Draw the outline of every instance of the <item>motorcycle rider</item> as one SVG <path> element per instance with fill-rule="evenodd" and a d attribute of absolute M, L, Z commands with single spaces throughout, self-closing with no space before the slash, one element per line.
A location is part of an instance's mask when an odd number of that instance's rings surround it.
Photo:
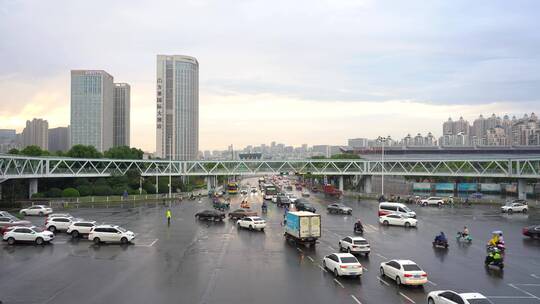
<path fill-rule="evenodd" d="M 363 230 L 363 226 L 359 218 L 356 223 L 355 221 L 354 227 L 354 231 L 359 231 L 363 232 L 364 228 Z"/>
<path fill-rule="evenodd" d="M 441 231 L 440 234 L 435 237 L 434 241 L 437 243 L 446 243 L 447 241 L 447 239 L 444 233 L 444 232 Z"/>
<path fill-rule="evenodd" d="M 267 204 L 264 200 L 261 206 L 262 211 L 264 214 L 267 210 Z"/>
<path fill-rule="evenodd" d="M 464 225 L 464 228 L 462 232 L 462 237 L 465 238 L 469 235 L 469 230 L 466 225 L 465 227 Z"/>

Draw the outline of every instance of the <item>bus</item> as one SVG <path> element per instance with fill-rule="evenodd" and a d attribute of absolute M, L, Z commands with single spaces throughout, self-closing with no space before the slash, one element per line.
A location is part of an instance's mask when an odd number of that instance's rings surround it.
<path fill-rule="evenodd" d="M 229 182 L 227 188 L 228 195 L 229 194 L 237 194 L 238 192 L 238 183 L 234 182 Z"/>
<path fill-rule="evenodd" d="M 264 195 L 264 199 L 266 200 L 270 200 L 275 196 L 277 195 L 277 188 L 272 184 L 264 184 L 263 189 Z"/>

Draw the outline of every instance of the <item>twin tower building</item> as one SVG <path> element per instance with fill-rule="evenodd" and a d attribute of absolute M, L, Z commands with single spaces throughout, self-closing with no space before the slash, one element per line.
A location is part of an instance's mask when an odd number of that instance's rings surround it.
<path fill-rule="evenodd" d="M 199 141 L 199 68 L 197 60 L 193 57 L 178 55 L 157 55 L 156 93 L 156 156 L 163 159 L 184 160 L 193 160 L 197 158 Z M 130 146 L 130 86 L 125 83 L 114 83 L 113 76 L 102 70 L 71 70 L 71 144 L 91 145 L 101 152 L 115 146 Z M 151 119 L 150 116 L 136 119 Z"/>

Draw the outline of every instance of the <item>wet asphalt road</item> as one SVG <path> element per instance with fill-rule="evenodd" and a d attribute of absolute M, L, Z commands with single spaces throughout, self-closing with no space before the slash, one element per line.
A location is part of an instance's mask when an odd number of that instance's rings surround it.
<path fill-rule="evenodd" d="M 135 244 L 127 246 L 113 245 L 96 246 L 85 240 L 73 242 L 66 234 L 59 234 L 52 245 L 43 246 L 25 245 L 8 246 L 5 242 L 0 245 L 0 300 L 4 303 L 304 303 L 426 303 L 425 295 L 432 290 L 447 289 L 482 292 L 495 303 L 540 303 L 540 241 L 521 237 L 521 227 L 540 222 L 540 214 L 532 212 L 528 215 L 500 215 L 496 207 L 453 208 L 416 208 L 419 220 L 419 228 L 381 227 L 377 221 L 377 203 L 369 201 L 343 201 L 354 209 L 352 216 L 330 215 L 325 212 L 325 206 L 331 201 L 317 194 L 310 199 L 322 215 L 323 235 L 320 243 L 314 248 L 298 247 L 284 241 L 282 222 L 283 210 L 270 203 L 267 216 L 268 226 L 264 233 L 237 229 L 233 222 L 215 223 L 197 222 L 193 216 L 197 211 L 212 207 L 206 198 L 200 204 L 195 201 L 183 202 L 172 207 L 173 217 L 171 226 L 167 227 L 165 219 L 165 207 L 151 204 L 145 208 L 77 209 L 69 211 L 76 216 L 121 225 L 137 233 Z M 358 258 L 365 268 L 362 279 L 337 278 L 320 268 L 322 257 L 336 251 L 338 239 L 351 234 L 353 223 L 358 218 L 362 219 L 366 228 L 365 236 L 372 245 L 372 253 L 369 258 Z M 428 273 L 430 282 L 423 288 L 396 287 L 392 280 L 378 278 L 379 263 L 391 258 L 410 259 L 416 262 Z M 507 249 L 505 272 L 496 269 L 486 270 L 483 265 L 485 243 L 493 230 L 504 230 Z M 474 240 L 471 245 L 458 246 L 452 236 L 465 225 L 469 227 Z M 431 240 L 441 230 L 450 236 L 450 248 L 446 251 L 431 248 Z M 261 195 L 250 195 L 254 210 L 260 211 Z M 31 218 L 35 223 L 42 224 L 43 218 Z"/>

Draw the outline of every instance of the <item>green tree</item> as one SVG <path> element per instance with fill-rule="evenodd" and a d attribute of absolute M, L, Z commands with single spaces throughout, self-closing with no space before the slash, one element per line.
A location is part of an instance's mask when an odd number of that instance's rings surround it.
<path fill-rule="evenodd" d="M 28 156 L 44 156 L 49 155 L 48 151 L 44 150 L 42 150 L 39 146 L 33 145 L 31 145 L 24 148 L 24 149 L 20 151 L 20 154 Z"/>
<path fill-rule="evenodd" d="M 88 196 L 92 195 L 92 187 L 89 185 L 80 185 L 76 188 L 79 192 L 81 197 L 82 196 Z"/>
<path fill-rule="evenodd" d="M 69 187 L 71 188 L 68 188 L 64 189 L 62 193 L 62 197 L 69 197 L 67 198 L 74 197 L 79 197 L 80 195 L 79 191 L 77 189 L 73 188 Z"/>
<path fill-rule="evenodd" d="M 103 153 L 105 158 L 118 159 L 142 159 L 143 157 L 144 152 L 142 150 L 135 148 L 131 148 L 127 146 L 120 146 L 116 147 L 113 147 Z"/>
<path fill-rule="evenodd" d="M 17 155 L 21 152 L 17 149 L 15 148 L 13 148 L 9 150 L 8 153 L 8 154 L 12 154 Z"/>
<path fill-rule="evenodd" d="M 98 151 L 97 151 L 95 147 L 91 146 L 79 145 L 74 145 L 66 154 L 66 156 L 76 158 L 102 158 L 102 154 Z"/>
<path fill-rule="evenodd" d="M 47 197 L 62 197 L 62 195 L 63 193 L 61 189 L 53 187 L 54 188 L 50 188 L 46 193 Z"/>
<path fill-rule="evenodd" d="M 340 154 L 335 154 L 330 157 L 332 159 L 358 159 L 362 158 L 358 155 L 350 153 L 344 153 Z"/>
<path fill-rule="evenodd" d="M 113 192 L 111 187 L 107 185 L 97 185 L 93 187 L 93 195 L 100 196 L 112 195 L 113 193 L 111 192 Z"/>

